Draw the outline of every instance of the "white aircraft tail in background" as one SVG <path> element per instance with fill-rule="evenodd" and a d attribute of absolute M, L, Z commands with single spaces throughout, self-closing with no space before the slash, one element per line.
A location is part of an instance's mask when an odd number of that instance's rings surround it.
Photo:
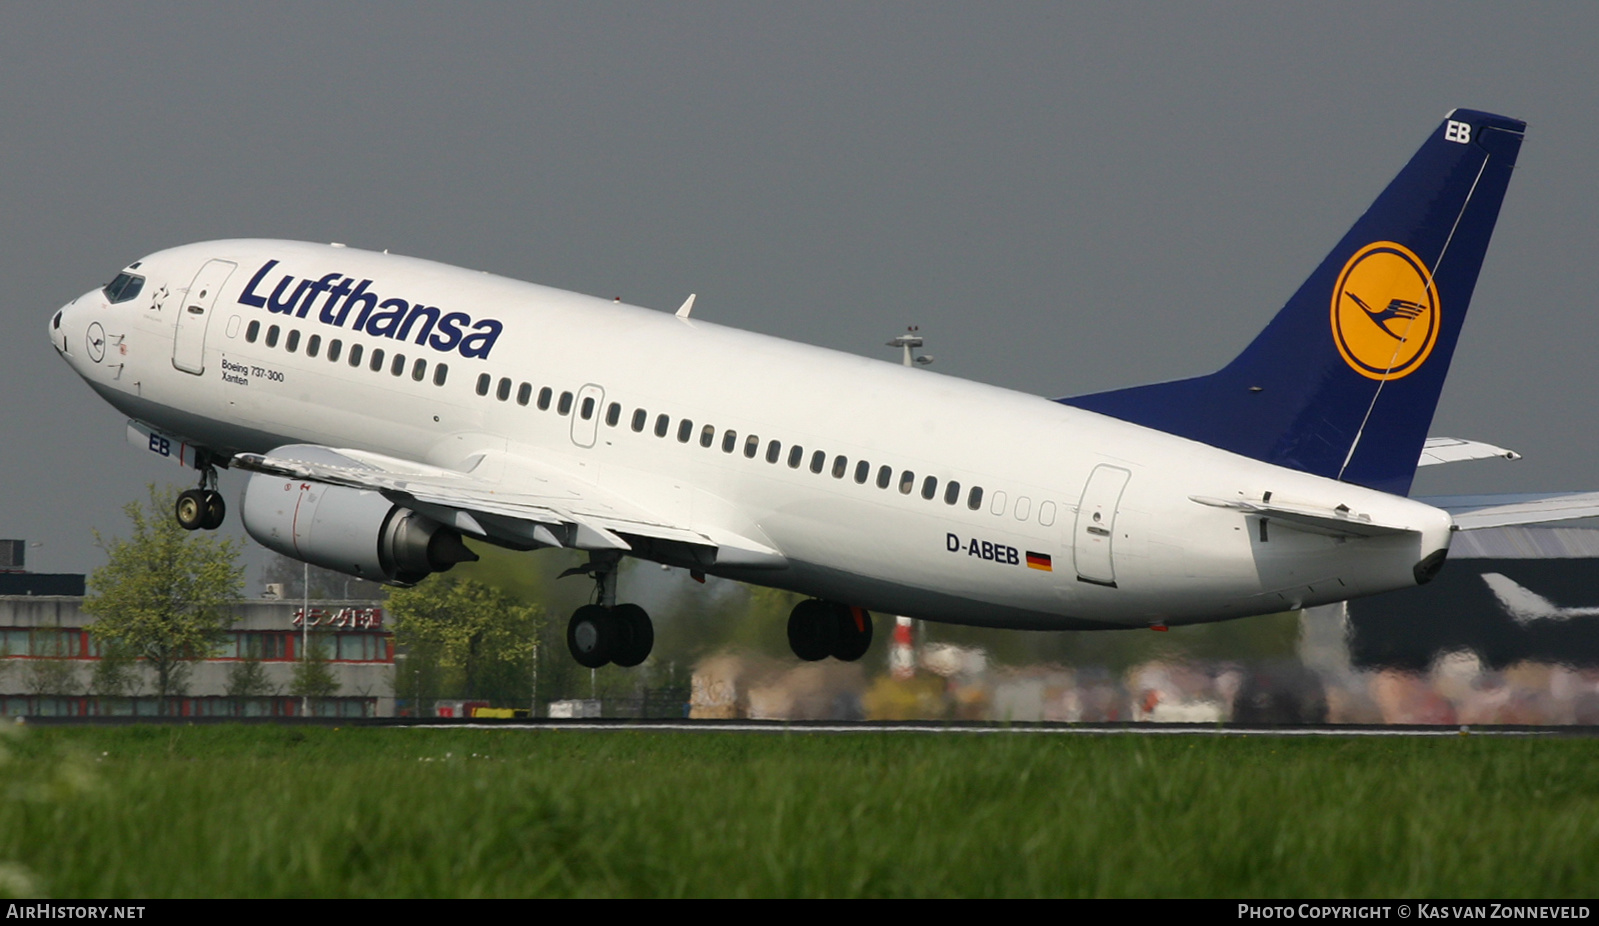
<path fill-rule="evenodd" d="M 1599 616 L 1599 606 L 1589 607 L 1562 607 L 1556 605 L 1548 599 L 1524 587 L 1508 577 L 1498 573 L 1483 573 L 1481 578 L 1494 594 L 1506 612 L 1519 624 L 1524 626 L 1539 621 L 1563 621 L 1575 618 Z"/>

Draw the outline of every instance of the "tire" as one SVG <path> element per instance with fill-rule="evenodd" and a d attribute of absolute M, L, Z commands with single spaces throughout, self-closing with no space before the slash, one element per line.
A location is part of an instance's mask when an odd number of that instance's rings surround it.
<path fill-rule="evenodd" d="M 866 609 L 835 603 L 833 609 L 838 630 L 831 652 L 832 656 L 844 662 L 854 662 L 863 657 L 870 647 L 873 637 L 873 626 L 871 614 Z"/>
<path fill-rule="evenodd" d="M 567 643 L 572 656 L 580 665 L 592 669 L 601 667 L 610 662 L 617 643 L 618 635 L 612 615 L 604 608 L 597 605 L 588 605 L 578 608 L 570 620 L 567 633 Z"/>
<path fill-rule="evenodd" d="M 205 511 L 201 526 L 204 530 L 215 530 L 221 527 L 225 520 L 226 514 L 226 507 L 224 499 L 220 492 L 213 491 L 206 491 L 202 493 Z"/>
<path fill-rule="evenodd" d="M 206 519 L 207 507 L 203 494 L 200 489 L 191 489 L 180 493 L 175 504 L 175 513 L 177 522 L 183 529 L 192 531 L 203 527 Z"/>
<path fill-rule="evenodd" d="M 653 647 L 654 634 L 652 621 L 642 607 L 634 604 L 621 604 L 611 610 L 610 617 L 618 632 L 618 645 L 611 661 L 618 666 L 630 668 L 641 664 L 649 655 Z"/>
<path fill-rule="evenodd" d="M 801 660 L 815 662 L 831 655 L 839 629 L 839 622 L 828 604 L 817 599 L 808 599 L 795 606 L 789 618 L 788 635 L 791 650 Z"/>

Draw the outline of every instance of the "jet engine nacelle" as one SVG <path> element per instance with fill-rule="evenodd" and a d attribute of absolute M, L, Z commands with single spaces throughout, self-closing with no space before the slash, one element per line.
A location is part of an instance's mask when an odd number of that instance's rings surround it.
<path fill-rule="evenodd" d="M 259 543 L 283 555 L 342 573 L 392 585 L 410 586 L 434 572 L 446 571 L 458 562 L 478 560 L 456 531 L 407 508 L 389 502 L 379 492 L 255 472 L 250 476 L 243 495 L 242 521 L 247 532 Z"/>

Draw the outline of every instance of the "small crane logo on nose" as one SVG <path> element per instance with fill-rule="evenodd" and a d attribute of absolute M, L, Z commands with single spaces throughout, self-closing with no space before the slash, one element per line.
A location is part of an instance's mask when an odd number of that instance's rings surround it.
<path fill-rule="evenodd" d="M 87 353 L 93 362 L 98 363 L 102 361 L 105 354 L 106 336 L 102 326 L 99 322 L 94 322 L 88 328 L 86 334 L 86 343 Z"/>

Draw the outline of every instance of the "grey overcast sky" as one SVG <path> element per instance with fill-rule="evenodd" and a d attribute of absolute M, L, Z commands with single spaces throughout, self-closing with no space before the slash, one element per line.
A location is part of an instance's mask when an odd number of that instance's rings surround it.
<path fill-rule="evenodd" d="M 918 323 L 941 372 L 1055 396 L 1206 372 L 1227 362 L 1259 329 L 1451 107 L 1501 111 L 1531 124 L 1432 433 L 1490 440 L 1523 451 L 1525 461 L 1463 463 L 1423 473 L 1418 493 L 1599 488 L 1598 365 L 1599 185 L 1592 162 L 1599 139 L 1599 4 L 1281 3 L 143 3 L 0 4 L 0 264 L 7 289 L 0 321 L 5 483 L 0 535 L 39 541 L 28 564 L 38 571 L 86 571 L 101 562 L 89 530 L 121 531 L 120 507 L 152 480 L 191 481 L 126 446 L 123 421 L 55 358 L 44 333 L 51 312 L 144 254 L 180 243 L 229 236 L 286 237 L 388 249 L 671 311 L 694 291 L 697 317 L 894 361 L 883 341 Z M 223 475 L 231 499 L 243 480 Z"/>

